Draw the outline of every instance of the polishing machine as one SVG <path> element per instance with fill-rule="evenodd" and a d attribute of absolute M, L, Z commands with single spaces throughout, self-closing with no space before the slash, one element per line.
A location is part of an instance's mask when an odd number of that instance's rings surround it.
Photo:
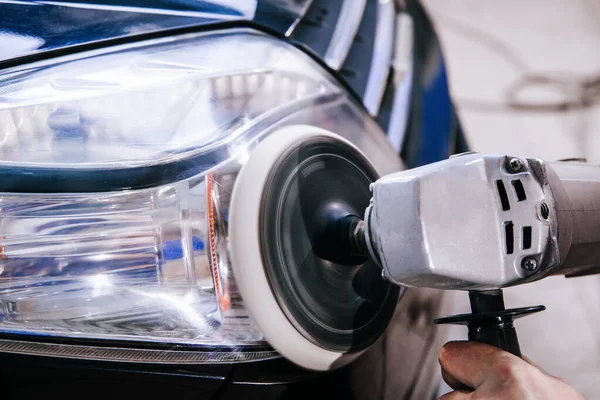
<path fill-rule="evenodd" d="M 351 361 L 376 340 L 386 328 L 400 296 L 406 287 L 460 290 L 469 291 L 473 314 L 439 318 L 435 323 L 454 323 L 468 325 L 470 339 L 491 344 L 521 356 L 512 319 L 545 309 L 541 306 L 505 310 L 501 289 L 555 275 L 579 276 L 600 271 L 600 170 L 580 160 L 547 162 L 534 158 L 466 153 L 429 165 L 380 177 L 366 157 L 346 139 L 321 129 L 297 126 L 278 131 L 259 144 L 240 172 L 233 192 L 230 221 L 230 249 L 236 280 L 251 315 L 272 345 L 282 354 L 299 365 L 316 370 L 331 369 Z"/>

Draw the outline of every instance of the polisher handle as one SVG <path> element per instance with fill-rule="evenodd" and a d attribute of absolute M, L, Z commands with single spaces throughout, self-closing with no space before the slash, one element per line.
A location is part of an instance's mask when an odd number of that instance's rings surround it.
<path fill-rule="evenodd" d="M 499 321 L 492 323 L 468 323 L 468 337 L 470 341 L 475 341 L 488 344 L 509 352 L 519 357 L 522 357 L 517 335 L 516 330 L 513 325 L 512 318 L 504 318 L 498 317 Z"/>
<path fill-rule="evenodd" d="M 513 324 L 513 320 L 533 313 L 545 310 L 545 306 L 539 306 L 511 309 L 506 310 L 504 306 L 503 295 L 501 290 L 493 290 L 495 291 L 475 292 L 469 292 L 472 313 L 439 318 L 433 321 L 437 324 L 453 324 L 466 325 L 468 328 L 468 337 L 470 341 L 475 341 L 485 343 L 509 352 L 519 357 L 522 357 L 516 331 Z"/>

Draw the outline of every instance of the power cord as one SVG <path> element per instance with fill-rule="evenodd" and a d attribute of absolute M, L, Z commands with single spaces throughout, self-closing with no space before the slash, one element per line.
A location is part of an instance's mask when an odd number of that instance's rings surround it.
<path fill-rule="evenodd" d="M 549 73 L 533 72 L 526 62 L 500 40 L 487 32 L 444 15 L 434 13 L 435 19 L 445 27 L 477 44 L 481 45 L 503 59 L 520 73 L 520 77 L 506 89 L 505 102 L 489 102 L 478 100 L 458 98 L 457 107 L 466 107 L 482 111 L 501 112 L 511 111 L 524 112 L 557 113 L 588 109 L 600 103 L 600 73 L 589 76 L 581 76 L 571 72 L 557 73 Z M 535 101 L 527 100 L 527 92 L 543 88 L 554 88 L 560 95 L 558 99 L 546 101 Z"/>

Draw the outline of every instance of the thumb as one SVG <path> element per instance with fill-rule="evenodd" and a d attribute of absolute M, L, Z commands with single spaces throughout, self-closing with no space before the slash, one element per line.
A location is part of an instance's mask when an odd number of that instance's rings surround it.
<path fill-rule="evenodd" d="M 449 393 L 448 393 L 440 397 L 438 400 L 471 400 L 472 398 L 472 394 L 471 392 L 463 391 L 454 391 Z"/>
<path fill-rule="evenodd" d="M 510 360 L 510 362 L 515 362 L 524 363 L 524 361 L 509 353 L 495 347 L 485 344 L 477 342 L 448 342 L 441 349 L 439 355 L 439 361 L 443 371 L 456 382 L 467 386 L 474 389 L 480 386 L 489 376 L 494 374 L 494 369 L 497 365 L 495 361 L 504 360 Z"/>

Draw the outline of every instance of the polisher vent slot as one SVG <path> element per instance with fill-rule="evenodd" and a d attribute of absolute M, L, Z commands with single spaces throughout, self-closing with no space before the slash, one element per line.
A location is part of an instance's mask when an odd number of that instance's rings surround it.
<path fill-rule="evenodd" d="M 526 200 L 526 195 L 524 187 L 522 183 L 518 178 L 517 180 L 513 180 L 512 183 L 513 186 L 519 202 Z"/>
<path fill-rule="evenodd" d="M 514 225 L 512 221 L 509 221 L 504 223 L 505 235 L 506 249 L 506 253 L 509 254 L 513 254 L 514 250 L 514 235 L 513 228 L 514 230 Z"/>
<path fill-rule="evenodd" d="M 522 249 L 526 250 L 531 248 L 532 240 L 532 227 L 530 226 L 526 226 L 522 228 Z"/>
<path fill-rule="evenodd" d="M 506 189 L 502 180 L 496 180 L 496 184 L 501 204 L 502 210 L 506 211 L 510 210 L 510 205 Z"/>

